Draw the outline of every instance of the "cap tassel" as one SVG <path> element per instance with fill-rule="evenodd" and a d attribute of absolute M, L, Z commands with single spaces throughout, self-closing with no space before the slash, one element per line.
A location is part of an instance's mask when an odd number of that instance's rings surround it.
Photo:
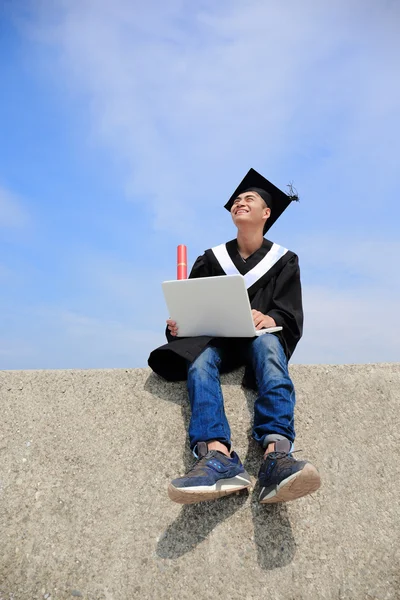
<path fill-rule="evenodd" d="M 293 201 L 300 201 L 297 190 L 293 185 L 293 182 L 291 182 L 285 186 L 289 189 L 288 190 L 287 196 Z"/>

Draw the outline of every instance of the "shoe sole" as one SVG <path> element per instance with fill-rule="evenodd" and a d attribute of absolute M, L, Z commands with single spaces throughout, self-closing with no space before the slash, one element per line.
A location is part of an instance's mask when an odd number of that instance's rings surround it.
<path fill-rule="evenodd" d="M 304 467 L 303 469 L 280 483 L 275 489 L 270 492 L 268 496 L 261 500 L 260 503 L 265 504 L 291 501 L 302 497 L 312 493 L 319 489 L 321 482 L 320 474 L 313 465 L 308 463 Z"/>
<path fill-rule="evenodd" d="M 197 489 L 177 488 L 171 483 L 168 488 L 168 495 L 171 500 L 177 503 L 184 504 L 193 504 L 205 501 L 212 500 L 235 493 L 237 494 L 244 490 L 248 490 L 252 485 L 251 481 L 244 485 L 237 483 L 236 485 L 232 483 L 230 485 L 227 479 L 226 482 L 221 484 L 222 489 L 226 485 L 225 489 L 205 490 Z"/>

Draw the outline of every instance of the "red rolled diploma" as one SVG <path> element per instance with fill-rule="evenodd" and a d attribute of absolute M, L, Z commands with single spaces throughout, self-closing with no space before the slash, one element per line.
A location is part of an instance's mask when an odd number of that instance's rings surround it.
<path fill-rule="evenodd" d="M 187 247 L 184 245 L 179 245 L 177 248 L 177 280 L 187 279 Z"/>

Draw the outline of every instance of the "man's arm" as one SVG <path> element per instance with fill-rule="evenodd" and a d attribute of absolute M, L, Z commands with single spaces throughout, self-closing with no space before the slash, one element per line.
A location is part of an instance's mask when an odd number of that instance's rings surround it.
<path fill-rule="evenodd" d="M 303 318 L 302 295 L 298 258 L 295 254 L 286 264 L 276 279 L 271 306 L 267 315 L 275 321 L 277 326 L 282 326 L 284 330 L 286 338 L 289 344 L 293 349 L 302 336 L 303 326 Z"/>
<path fill-rule="evenodd" d="M 194 278 L 207 277 L 211 275 L 210 270 L 206 256 L 204 255 L 199 256 L 195 262 L 189 275 L 189 278 Z M 169 343 L 174 340 L 178 333 L 178 328 L 175 321 L 168 319 L 167 321 L 166 336 Z"/>
<path fill-rule="evenodd" d="M 205 254 L 203 254 L 197 258 L 195 262 L 189 275 L 189 278 L 194 278 L 207 277 L 211 276 L 211 273 L 209 264 Z"/>
<path fill-rule="evenodd" d="M 268 302 L 269 306 L 266 314 L 254 309 L 252 311 L 253 320 L 257 330 L 270 327 L 279 326 L 283 327 L 284 331 L 284 336 L 288 343 L 289 347 L 294 349 L 302 334 L 303 319 L 302 299 L 300 277 L 300 271 L 298 263 L 298 259 L 295 254 L 285 265 L 275 280 L 275 285 L 272 297 Z"/>
<path fill-rule="evenodd" d="M 266 328 L 275 327 L 276 323 L 274 319 L 270 316 L 269 315 L 265 315 L 259 311 L 252 309 L 252 314 L 253 320 L 256 330 L 260 330 Z"/>

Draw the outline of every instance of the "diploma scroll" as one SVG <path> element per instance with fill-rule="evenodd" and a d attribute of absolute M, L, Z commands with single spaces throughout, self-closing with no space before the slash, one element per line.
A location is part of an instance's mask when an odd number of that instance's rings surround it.
<path fill-rule="evenodd" d="M 184 245 L 179 245 L 177 248 L 177 280 L 187 279 L 187 247 Z"/>

